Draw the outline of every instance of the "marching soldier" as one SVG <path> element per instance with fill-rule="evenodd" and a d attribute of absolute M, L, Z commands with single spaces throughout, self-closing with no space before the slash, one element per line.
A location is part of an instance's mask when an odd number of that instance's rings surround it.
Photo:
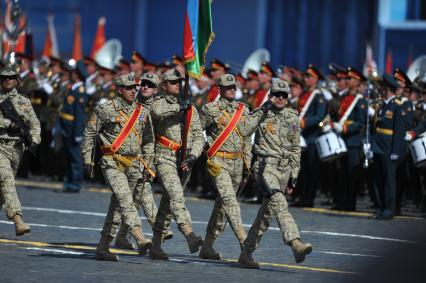
<path fill-rule="evenodd" d="M 142 208 L 149 224 L 153 227 L 155 222 L 155 218 L 158 210 L 153 197 L 151 182 L 146 181 L 143 186 L 137 186 L 133 194 L 134 196 L 134 201 L 137 209 Z M 149 110 L 154 98 L 158 91 L 161 81 L 157 75 L 148 73 L 145 73 L 141 79 L 141 86 L 140 91 L 137 97 L 137 100 L 144 108 Z M 128 249 L 133 249 L 133 245 L 129 241 L 127 236 L 128 228 L 123 221 L 116 238 L 115 245 L 118 247 Z M 167 230 L 164 236 L 164 240 L 168 240 L 172 238 L 173 234 L 170 228 L 171 219 L 168 219 L 168 224 L 166 224 Z M 154 155 L 149 156 L 145 155 L 145 160 L 150 164 L 154 163 L 153 162 Z M 153 132 L 151 136 L 154 136 Z"/>
<path fill-rule="evenodd" d="M 334 130 L 342 136 L 348 151 L 341 161 L 340 172 L 338 175 L 340 187 L 336 205 L 336 208 L 340 210 L 355 211 L 356 207 L 357 187 L 357 183 L 360 175 L 362 138 L 366 123 L 367 111 L 367 102 L 359 92 L 360 84 L 367 79 L 356 69 L 349 67 L 347 70 L 347 79 L 348 90 L 345 95 L 341 98 L 339 105 L 338 116 L 333 125 Z"/>
<path fill-rule="evenodd" d="M 298 107 L 300 126 L 302 130 L 302 134 L 307 144 L 307 148 L 302 154 L 301 161 L 300 184 L 299 201 L 294 205 L 299 206 L 313 207 L 319 178 L 318 170 L 319 166 L 319 162 L 317 150 L 315 144 L 316 138 L 321 134 L 322 130 L 320 125 L 326 116 L 327 110 L 327 105 L 324 96 L 321 91 L 317 86 L 318 81 L 324 78 L 320 72 L 316 68 L 311 65 L 309 65 L 304 74 L 304 78 L 306 90 L 298 101 Z"/>
<path fill-rule="evenodd" d="M 167 260 L 168 256 L 161 248 L 161 244 L 167 230 L 170 217 L 172 215 L 176 222 L 179 230 L 186 238 L 190 252 L 194 253 L 198 251 L 203 242 L 202 239 L 193 233 L 190 213 L 185 205 L 183 190 L 178 173 L 177 162 L 177 154 L 181 146 L 182 133 L 181 124 L 181 110 L 186 109 L 188 105 L 178 101 L 181 80 L 182 80 L 180 73 L 174 69 L 170 69 L 163 74 L 162 83 L 163 92 L 159 95 L 155 97 L 151 107 L 151 111 L 156 139 L 155 159 L 157 168 L 158 178 L 164 190 L 160 203 L 153 230 L 152 247 L 149 254 L 152 259 Z M 204 144 L 204 140 L 201 126 L 197 110 L 192 106 L 189 112 L 190 122 L 185 131 L 187 135 L 187 147 L 189 151 L 187 159 L 182 162 L 181 168 L 185 171 L 190 169 L 202 152 Z"/>
<path fill-rule="evenodd" d="M 265 120 L 261 122 L 256 132 L 256 137 L 254 153 L 256 158 L 253 168 L 255 178 L 264 192 L 265 197 L 246 239 L 238 261 L 243 266 L 249 268 L 259 268 L 259 264 L 253 260 L 252 254 L 259 244 L 263 234 L 266 232 L 273 217 L 277 219 L 285 244 L 291 246 L 297 263 L 301 263 L 312 250 L 311 244 L 303 244 L 300 240 L 300 235 L 296 224 L 288 209 L 285 193 L 291 193 L 295 186 L 300 166 L 300 148 L 299 143 L 300 129 L 297 110 L 285 108 L 290 90 L 288 84 L 281 80 L 275 80 L 271 88 L 271 100 L 273 104 Z"/>
<path fill-rule="evenodd" d="M 7 218 L 14 221 L 16 235 L 19 236 L 30 232 L 30 227 L 22 221 L 22 211 L 16 190 L 14 177 L 18 168 L 21 156 L 26 146 L 32 152 L 40 142 L 40 124 L 32 107 L 30 100 L 17 92 L 16 88 L 19 81 L 19 76 L 17 70 L 12 66 L 8 65 L 0 70 L 0 81 L 1 85 L 0 104 L 0 127 L 1 131 L 0 138 L 0 179 L 2 180 L 0 186 L 0 209 L 4 205 Z M 26 132 L 25 136 L 20 135 L 23 131 Z"/>
<path fill-rule="evenodd" d="M 66 182 L 64 184 L 64 192 L 77 193 L 80 191 L 82 180 L 83 182 L 83 165 L 80 153 L 80 147 L 83 137 L 83 133 L 86 122 L 86 115 L 87 95 L 85 91 L 84 81 L 87 77 L 87 73 L 83 61 L 78 61 L 76 67 L 72 73 L 72 78 L 73 84 L 69 93 L 65 96 L 61 111 L 60 110 L 58 125 L 58 130 L 61 135 L 65 152 L 68 159 L 67 178 Z"/>
<path fill-rule="evenodd" d="M 82 146 L 82 153 L 86 171 L 90 172 L 93 168 L 92 161 L 92 153 L 95 146 L 95 138 L 99 135 L 103 155 L 100 162 L 101 168 L 105 178 L 113 191 L 107 215 L 96 252 L 96 260 L 118 261 L 117 256 L 112 254 L 109 249 L 109 244 L 114 236 L 121 219 L 137 242 L 139 253 L 144 255 L 151 246 L 151 241 L 146 239 L 141 230 L 142 224 L 136 207 L 134 203 L 133 194 L 136 188 L 142 189 L 149 175 L 154 173 L 149 169 L 153 164 L 143 160 L 153 155 L 154 145 L 148 109 L 136 102 L 136 82 L 132 73 L 118 78 L 116 82 L 120 96 L 97 107 L 89 120 L 84 133 L 84 140 Z"/>
<path fill-rule="evenodd" d="M 399 85 L 393 77 L 387 74 L 383 74 L 383 82 L 386 95 L 382 107 L 379 112 L 373 131 L 372 149 L 374 156 L 374 184 L 375 192 L 377 197 L 378 209 L 373 217 L 374 219 L 387 220 L 392 219 L 395 212 L 396 190 L 396 169 L 397 163 L 402 153 L 404 146 L 404 119 L 402 115 L 402 110 L 396 99 L 395 95 Z"/>
<path fill-rule="evenodd" d="M 265 103 L 260 110 L 249 116 L 249 111 L 246 105 L 235 101 L 236 85 L 234 75 L 226 74 L 219 77 L 218 84 L 220 91 L 220 99 L 216 101 L 205 105 L 202 110 L 203 126 L 206 130 L 209 149 L 207 151 L 207 159 L 208 173 L 212 178 L 218 194 L 216 198 L 213 210 L 208 224 L 204 243 L 199 255 L 201 258 L 214 259 L 218 260 L 222 255 L 214 250 L 213 245 L 218 236 L 224 231 L 226 217 L 237 239 L 242 247 L 246 237 L 246 233 L 242 223 L 240 207 L 238 202 L 236 193 L 242 180 L 243 168 L 249 169 L 251 162 L 251 137 L 260 121 L 265 118 L 264 114 L 270 105 L 270 102 Z"/>

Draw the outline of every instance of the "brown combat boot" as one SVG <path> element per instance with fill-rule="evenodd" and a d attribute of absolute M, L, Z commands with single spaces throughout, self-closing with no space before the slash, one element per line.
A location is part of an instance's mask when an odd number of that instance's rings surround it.
<path fill-rule="evenodd" d="M 244 249 L 243 249 L 238 259 L 238 263 L 242 265 L 243 267 L 251 269 L 259 269 L 259 265 L 257 262 L 256 263 L 252 257 L 252 253 L 250 252 L 248 252 Z"/>
<path fill-rule="evenodd" d="M 296 263 L 300 263 L 304 261 L 306 255 L 312 252 L 312 245 L 308 243 L 304 244 L 299 240 L 301 239 L 294 239 L 291 243 L 291 245 Z"/>
<path fill-rule="evenodd" d="M 12 219 L 15 225 L 16 236 L 20 236 L 30 232 L 30 226 L 24 223 L 22 219 L 22 216 L 18 214 L 15 214 Z"/>
<path fill-rule="evenodd" d="M 138 247 L 138 251 L 140 255 L 145 255 L 152 246 L 152 244 L 151 240 L 145 238 L 140 228 L 138 227 L 136 227 L 132 229 L 131 233 L 132 235 L 136 241 Z"/>
<path fill-rule="evenodd" d="M 164 241 L 168 240 L 172 239 L 174 235 L 172 231 L 171 231 L 169 227 L 168 230 L 167 230 L 163 233 L 162 242 L 166 242 Z M 152 228 L 153 227 L 154 227 L 155 222 L 155 218 L 153 219 L 148 219 L 148 221 Z"/>
<path fill-rule="evenodd" d="M 96 250 L 95 260 L 114 261 L 118 262 L 118 256 L 111 253 L 109 249 L 109 245 L 112 240 L 112 237 L 102 235 Z"/>
<path fill-rule="evenodd" d="M 188 225 L 182 225 L 180 229 L 181 231 L 184 235 L 187 241 L 190 252 L 190 253 L 194 253 L 198 252 L 200 247 L 203 245 L 203 241 L 202 238 L 193 233 L 192 228 Z"/>
<path fill-rule="evenodd" d="M 151 259 L 158 260 L 168 260 L 169 258 L 168 254 L 164 252 L 161 248 L 161 244 L 163 240 L 162 233 L 155 231 L 154 230 L 152 241 L 152 247 L 149 251 L 149 256 Z"/>
<path fill-rule="evenodd" d="M 119 248 L 129 250 L 133 250 L 134 248 L 133 244 L 131 243 L 127 234 L 128 228 L 128 226 L 123 223 L 121 223 L 115 242 L 115 246 Z"/>
<path fill-rule="evenodd" d="M 205 259 L 220 260 L 222 257 L 222 255 L 214 250 L 213 245 L 215 240 L 215 236 L 211 233 L 207 233 L 203 244 L 199 254 L 199 257 Z"/>

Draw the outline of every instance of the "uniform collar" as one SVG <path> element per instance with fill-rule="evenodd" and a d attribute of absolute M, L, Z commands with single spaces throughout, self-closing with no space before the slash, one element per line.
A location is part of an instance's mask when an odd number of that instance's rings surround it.
<path fill-rule="evenodd" d="M 80 82 L 74 83 L 71 88 L 72 92 L 73 91 L 83 85 L 83 83 L 81 80 Z"/>
<path fill-rule="evenodd" d="M 127 111 L 133 108 L 136 104 L 136 103 L 134 100 L 133 102 L 129 104 L 129 103 L 119 96 L 120 97 L 118 97 L 114 99 L 115 103 L 114 104 L 115 108 L 117 111 L 125 109 L 123 110 Z"/>
<path fill-rule="evenodd" d="M 6 93 L 3 94 L 10 97 L 13 96 L 14 96 L 19 93 L 17 92 L 16 88 L 15 88 L 10 91 Z"/>
<path fill-rule="evenodd" d="M 28 70 L 21 72 L 19 75 L 21 79 L 22 79 L 28 75 L 30 71 L 31 70 Z"/>
<path fill-rule="evenodd" d="M 385 100 L 384 101 L 385 104 L 389 104 L 389 102 L 391 102 L 395 97 L 395 95 L 393 95 L 393 96 Z"/>
<path fill-rule="evenodd" d="M 238 104 L 235 100 L 230 101 L 222 97 L 220 97 L 218 101 L 219 108 L 222 110 L 226 109 L 231 110 L 237 108 Z"/>
<path fill-rule="evenodd" d="M 166 93 L 164 94 L 167 101 L 167 102 L 172 103 L 178 103 L 178 97 L 174 95 Z"/>

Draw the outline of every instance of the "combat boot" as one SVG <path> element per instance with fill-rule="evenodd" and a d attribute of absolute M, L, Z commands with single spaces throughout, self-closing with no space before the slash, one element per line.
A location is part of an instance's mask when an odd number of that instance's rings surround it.
<path fill-rule="evenodd" d="M 26 233 L 30 233 L 30 226 L 24 223 L 22 219 L 22 216 L 18 214 L 15 214 L 12 219 L 15 225 L 16 236 L 20 236 L 25 234 Z"/>
<path fill-rule="evenodd" d="M 113 261 L 118 261 L 118 256 L 111 253 L 109 249 L 109 245 L 112 240 L 112 237 L 102 235 L 99 243 L 97 247 L 96 252 L 95 258 L 96 260 Z"/>
<path fill-rule="evenodd" d="M 123 222 L 120 226 L 120 228 L 115 241 L 115 246 L 119 248 L 129 250 L 133 250 L 134 248 L 133 244 L 131 243 L 127 234 L 128 227 Z"/>
<path fill-rule="evenodd" d="M 207 233 L 203 244 L 199 254 L 199 257 L 205 259 L 220 260 L 222 257 L 222 255 L 214 250 L 213 246 L 215 239 L 214 235 L 210 233 Z"/>
<path fill-rule="evenodd" d="M 238 259 L 238 263 L 242 265 L 243 267 L 251 269 L 259 269 L 259 264 L 256 262 L 254 260 L 251 253 L 246 251 L 247 250 L 243 249 Z"/>
<path fill-rule="evenodd" d="M 168 254 L 164 252 L 161 248 L 161 244 L 163 240 L 162 233 L 155 231 L 154 230 L 152 241 L 152 247 L 149 251 L 149 256 L 151 259 L 158 260 L 168 260 L 169 258 Z"/>
<path fill-rule="evenodd" d="M 145 255 L 152 246 L 152 244 L 151 240 L 145 238 L 140 228 L 138 227 L 136 227 L 132 229 L 131 233 L 132 235 L 136 241 L 138 247 L 138 251 L 140 255 Z"/>
<path fill-rule="evenodd" d="M 192 228 L 188 225 L 182 225 L 180 230 L 181 230 L 185 237 L 187 241 L 190 252 L 190 253 L 194 253 L 198 252 L 200 247 L 203 245 L 203 241 L 202 238 L 193 233 Z"/>
<path fill-rule="evenodd" d="M 291 245 L 294 256 L 296 263 L 300 263 L 304 261 L 306 255 L 312 252 L 312 245 L 308 243 L 304 244 L 299 240 L 301 239 L 294 239 L 291 243 Z"/>

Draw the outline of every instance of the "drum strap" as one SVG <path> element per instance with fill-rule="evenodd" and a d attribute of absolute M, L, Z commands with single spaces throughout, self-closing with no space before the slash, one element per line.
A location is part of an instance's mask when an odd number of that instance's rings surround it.
<path fill-rule="evenodd" d="M 358 94 L 357 94 L 355 98 L 352 102 L 350 106 L 348 107 L 346 111 L 342 117 L 339 121 L 338 123 L 343 127 L 344 124 L 352 112 L 355 107 L 357 103 L 362 97 L 362 95 Z"/>
<path fill-rule="evenodd" d="M 316 95 L 316 94 L 321 93 L 319 89 L 315 89 L 311 94 L 310 96 L 303 107 L 299 115 L 299 122 L 302 121 L 308 109 Z"/>

